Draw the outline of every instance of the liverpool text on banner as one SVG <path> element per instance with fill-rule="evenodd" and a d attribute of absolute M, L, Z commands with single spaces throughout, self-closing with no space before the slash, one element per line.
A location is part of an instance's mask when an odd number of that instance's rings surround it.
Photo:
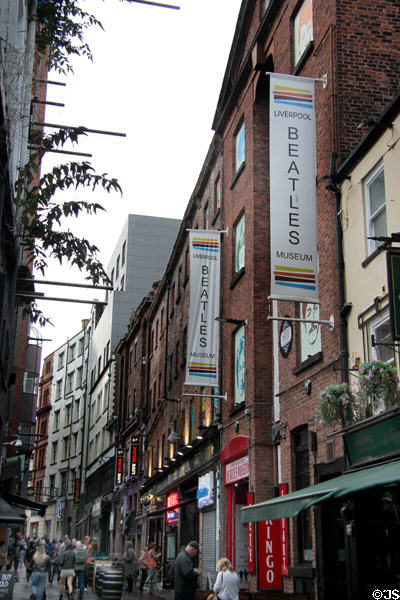
<path fill-rule="evenodd" d="M 219 313 L 221 232 L 217 231 L 208 231 L 190 230 L 189 236 L 190 284 L 190 295 L 186 374 L 185 385 L 218 386 L 218 363 L 219 323 L 215 320 Z"/>
<path fill-rule="evenodd" d="M 275 299 L 284 299 L 307 302 L 318 302 L 316 200 L 315 131 L 315 113 L 314 80 L 284 75 L 270 74 L 270 205 L 271 269 L 271 297 Z"/>

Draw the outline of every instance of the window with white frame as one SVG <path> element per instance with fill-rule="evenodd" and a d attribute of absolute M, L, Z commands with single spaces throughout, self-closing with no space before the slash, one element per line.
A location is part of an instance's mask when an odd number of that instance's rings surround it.
<path fill-rule="evenodd" d="M 72 392 L 73 388 L 73 382 L 75 373 L 73 372 L 67 374 L 67 386 L 66 393 L 68 393 Z"/>
<path fill-rule="evenodd" d="M 78 367 L 76 377 L 76 388 L 80 388 L 82 384 L 83 378 L 83 369 L 82 367 Z"/>
<path fill-rule="evenodd" d="M 70 404 L 65 407 L 65 419 L 64 426 L 70 425 L 72 412 L 71 410 L 72 404 Z"/>
<path fill-rule="evenodd" d="M 63 447 L 62 454 L 62 459 L 67 459 L 69 455 L 69 439 L 70 438 L 66 437 L 64 438 L 63 439 L 63 444 L 62 449 Z"/>
<path fill-rule="evenodd" d="M 380 360 L 394 365 L 395 360 L 389 311 L 386 310 L 371 321 L 369 325 L 369 333 L 370 355 L 373 360 Z M 372 338 L 374 342 L 372 346 Z"/>
<path fill-rule="evenodd" d="M 387 236 L 387 228 L 386 205 L 385 193 L 384 172 L 384 167 L 382 162 L 368 175 L 364 182 L 364 189 L 366 205 L 367 231 L 367 238 L 374 237 Z M 373 252 L 383 243 L 375 240 L 368 239 L 368 251 L 370 255 Z"/>
<path fill-rule="evenodd" d="M 59 354 L 58 359 L 58 364 L 57 368 L 60 369 L 63 367 L 64 363 L 64 352 L 63 352 Z"/>
<path fill-rule="evenodd" d="M 304 0 L 301 4 L 297 12 L 293 22 L 294 61 L 295 65 L 299 62 L 305 52 L 313 40 L 313 5 L 312 0 Z"/>
<path fill-rule="evenodd" d="M 51 458 L 51 462 L 54 463 L 57 461 L 57 454 L 58 446 L 58 442 L 53 442 L 52 445 L 52 451 Z"/>

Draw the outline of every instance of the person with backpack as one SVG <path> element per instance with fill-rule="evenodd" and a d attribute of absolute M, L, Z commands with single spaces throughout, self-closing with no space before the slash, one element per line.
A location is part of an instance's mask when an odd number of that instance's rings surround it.
<path fill-rule="evenodd" d="M 87 556 L 81 542 L 78 539 L 75 546 L 75 572 L 78 584 L 79 592 L 79 599 L 82 600 L 84 595 L 85 581 L 85 572 Z"/>
<path fill-rule="evenodd" d="M 61 567 L 60 578 L 60 595 L 59 600 L 62 600 L 66 582 L 68 587 L 68 600 L 72 600 L 73 590 L 73 581 L 75 574 L 75 552 L 70 542 L 67 542 L 64 547 L 64 549 L 59 558 L 59 563 Z"/>

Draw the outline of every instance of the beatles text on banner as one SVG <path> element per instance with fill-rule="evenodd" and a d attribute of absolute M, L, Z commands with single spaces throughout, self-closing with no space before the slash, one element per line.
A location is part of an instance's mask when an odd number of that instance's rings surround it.
<path fill-rule="evenodd" d="M 220 268 L 220 232 L 212 231 L 190 230 L 189 235 L 190 273 L 190 297 L 186 373 L 185 385 L 218 386 L 218 366 L 219 322 L 214 320 L 219 314 Z"/>
<path fill-rule="evenodd" d="M 271 298 L 297 301 L 318 302 L 317 256 L 316 188 L 315 135 L 315 110 L 314 81 L 310 79 L 277 74 L 270 74 L 270 215 L 271 259 Z"/>

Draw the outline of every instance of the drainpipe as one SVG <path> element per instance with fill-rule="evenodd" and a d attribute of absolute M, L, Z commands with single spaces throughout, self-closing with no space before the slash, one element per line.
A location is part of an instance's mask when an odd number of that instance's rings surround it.
<path fill-rule="evenodd" d="M 170 295 L 171 285 L 168 279 L 167 286 L 167 300 L 166 304 L 165 325 L 165 348 L 164 371 L 164 384 L 163 397 L 165 400 L 168 396 L 167 391 L 167 381 L 168 361 L 169 353 L 168 355 L 169 335 L 169 311 Z"/>
<path fill-rule="evenodd" d="M 335 181 L 336 169 L 335 171 L 336 153 L 332 151 L 331 158 L 329 180 L 327 188 L 334 193 L 335 203 L 336 230 L 337 255 L 339 303 L 339 322 L 340 344 L 340 369 L 343 382 L 349 383 L 348 358 L 349 358 L 347 332 L 347 317 L 351 308 L 351 304 L 346 303 L 345 294 L 345 266 L 343 254 L 343 232 L 340 213 L 341 211 L 341 192 Z"/>
<path fill-rule="evenodd" d="M 84 416 L 83 420 L 84 426 L 82 433 L 81 464 L 81 486 L 84 481 L 84 489 L 82 499 L 82 509 L 80 512 L 82 519 L 85 515 L 85 508 L 87 501 L 87 485 L 86 476 L 88 461 L 90 426 L 91 412 L 90 383 L 88 386 L 89 378 L 90 352 L 91 348 L 91 341 L 93 322 L 91 322 L 90 329 L 88 323 L 84 336 L 84 349 L 82 361 L 84 370 L 85 366 L 85 362 L 87 361 L 86 375 L 83 370 L 83 376 L 85 376 L 84 389 Z M 91 521 L 91 510 L 89 516 L 89 531 L 86 527 L 86 522 L 82 528 L 90 533 Z M 86 336 L 88 336 L 87 348 L 87 352 L 85 356 Z"/>

